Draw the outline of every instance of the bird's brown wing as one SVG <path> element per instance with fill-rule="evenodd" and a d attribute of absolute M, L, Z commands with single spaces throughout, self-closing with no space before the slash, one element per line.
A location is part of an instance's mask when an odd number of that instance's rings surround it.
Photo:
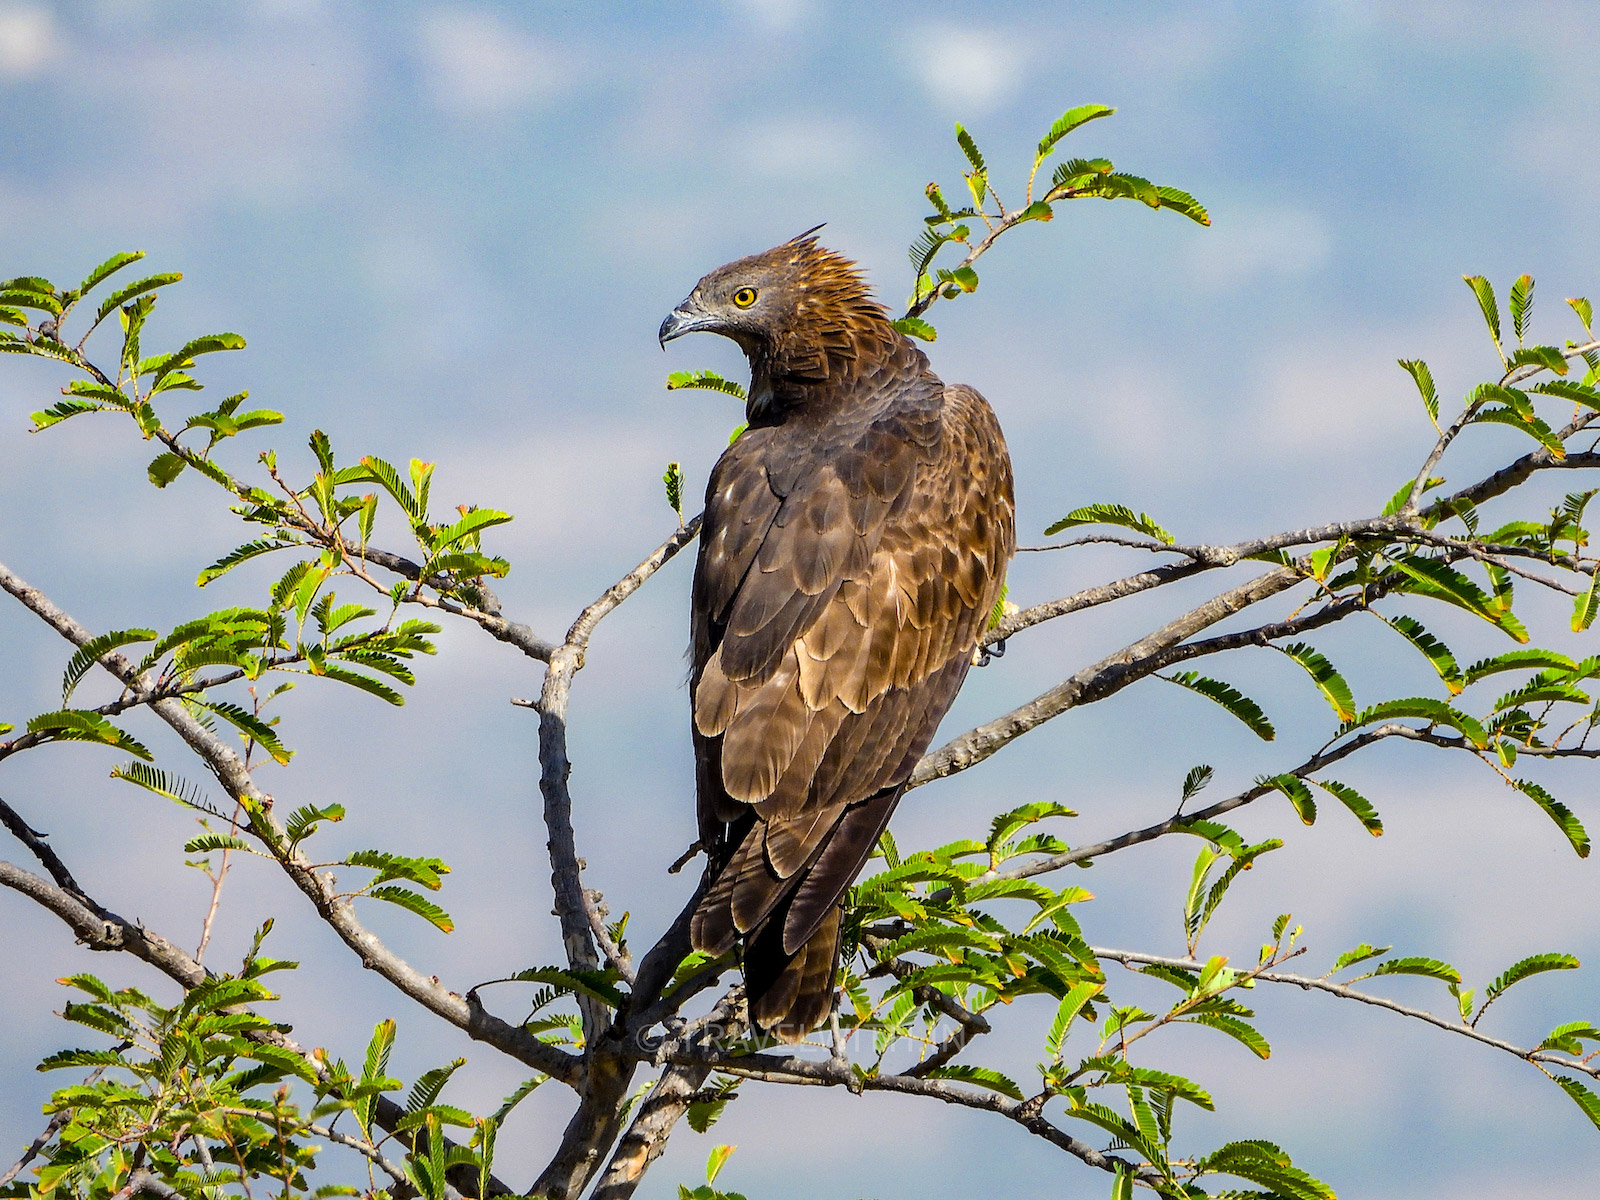
<path fill-rule="evenodd" d="M 694 917 L 695 947 L 718 954 L 744 936 L 751 992 L 751 953 L 758 941 L 792 957 L 824 926 L 875 844 L 912 769 L 959 688 L 1000 588 L 1014 545 L 1011 475 L 1003 440 L 987 404 L 971 388 L 951 387 L 919 418 L 889 414 L 794 464 L 779 460 L 752 430 L 736 442 L 713 473 L 695 585 L 693 699 L 703 841 L 712 848 L 713 880 Z"/>

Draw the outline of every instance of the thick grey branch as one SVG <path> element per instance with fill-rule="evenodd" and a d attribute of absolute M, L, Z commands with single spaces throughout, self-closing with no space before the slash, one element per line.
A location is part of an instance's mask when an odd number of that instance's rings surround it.
<path fill-rule="evenodd" d="M 925 756 L 914 771 L 909 787 L 916 787 L 976 765 L 1010 742 L 1075 706 L 1099 700 L 1150 674 L 1163 665 L 1160 653 L 1255 603 L 1289 589 L 1305 578 L 1299 571 L 1282 566 L 1216 596 L 1127 647 L 1083 669 L 1029 703 L 961 735 Z"/>
<path fill-rule="evenodd" d="M 676 1064 L 668 1066 L 645 1099 L 616 1148 L 590 1200 L 626 1200 L 631 1197 L 645 1173 L 663 1151 L 674 1127 L 681 1120 L 710 1075 L 709 1066 Z M 739 988 L 724 996 L 707 1016 L 697 1023 L 695 1042 L 702 1045 L 713 1039 L 724 1042 L 743 1036 L 748 1027 L 741 1011 Z"/>
<path fill-rule="evenodd" d="M 697 535 L 701 519 L 697 516 L 581 612 L 550 657 L 537 707 L 540 714 L 539 744 L 544 821 L 547 831 L 556 913 L 560 922 L 569 965 L 579 969 L 596 969 L 600 963 L 596 934 L 604 935 L 599 893 L 584 889 L 571 818 L 570 763 L 567 750 L 566 715 L 571 686 L 584 661 L 590 638 L 600 622 Z M 587 1043 L 592 1050 L 607 1019 L 604 1007 L 590 997 L 579 998 Z M 632 971 L 617 955 L 610 964 L 620 973 Z"/>
<path fill-rule="evenodd" d="M 26 896 L 53 913 L 72 929 L 80 943 L 95 951 L 125 951 L 154 966 L 187 988 L 196 986 L 206 978 L 206 971 L 183 950 L 166 939 L 104 908 L 75 888 L 70 891 L 9 862 L 0 862 L 0 884 Z"/>

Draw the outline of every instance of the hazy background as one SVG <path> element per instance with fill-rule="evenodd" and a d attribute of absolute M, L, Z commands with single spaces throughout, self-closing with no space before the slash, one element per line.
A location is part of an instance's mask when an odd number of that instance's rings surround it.
<path fill-rule="evenodd" d="M 726 396 L 662 391 L 668 369 L 743 369 L 731 344 L 705 339 L 656 348 L 657 323 L 705 270 L 827 220 L 826 242 L 861 259 L 891 302 L 905 294 L 927 180 L 960 185 L 953 120 L 975 131 L 1008 198 L 1039 135 L 1062 109 L 1092 100 L 1121 106 L 1069 144 L 1200 197 L 1214 228 L 1130 204 L 1077 204 L 1001 243 L 975 297 L 936 312 L 940 374 L 980 386 L 1002 416 L 1016 461 L 1023 540 L 1075 505 L 1106 499 L 1146 509 L 1186 540 L 1218 541 L 1375 511 L 1426 452 L 1428 424 L 1396 357 L 1427 357 L 1449 404 L 1495 365 L 1462 273 L 1537 276 L 1540 340 L 1578 332 L 1559 297 L 1597 290 L 1593 62 L 1600 12 L 1587 4 L 1262 4 L 852 5 L 786 0 L 693 4 L 0 3 L 0 272 L 74 281 L 115 249 L 147 249 L 152 270 L 183 269 L 145 337 L 149 348 L 228 328 L 251 348 L 201 364 L 213 398 L 244 386 L 289 423 L 227 450 L 240 470 L 268 443 L 304 472 L 308 431 L 326 429 L 342 457 L 437 460 L 436 506 L 475 501 L 517 514 L 489 543 L 516 564 L 501 590 L 509 611 L 549 637 L 671 529 L 659 475 L 676 458 L 696 495 L 738 412 Z M 1211 1030 L 1179 1029 L 1152 1061 L 1185 1069 L 1216 1094 L 1220 1115 L 1182 1114 L 1179 1147 L 1266 1136 L 1348 1196 L 1460 1200 L 1585 1193 L 1600 1170 L 1600 1139 L 1567 1097 L 1511 1058 L 1371 1009 L 1262 988 L 1257 1000 L 1275 1055 L 1262 1063 Z M 506 699 L 537 693 L 539 670 L 473 628 L 451 626 L 405 710 L 331 687 L 304 686 L 281 711 L 295 766 L 261 776 L 281 804 L 343 802 L 351 817 L 317 839 L 329 857 L 364 846 L 440 854 L 456 868 L 440 897 L 459 925 L 449 938 L 396 909 L 363 913 L 394 947 L 456 988 L 559 957 L 535 789 L 534 719 Z M 1277 799 L 1240 815 L 1246 832 L 1289 841 L 1241 882 L 1205 948 L 1249 959 L 1280 910 L 1306 925 L 1312 974 L 1360 939 L 1451 959 L 1477 987 L 1523 953 L 1559 949 L 1596 957 L 1595 876 L 1532 804 L 1469 763 L 1392 745 L 1337 772 L 1379 804 L 1389 832 L 1375 842 L 1330 797 L 1309 830 Z M 162 626 L 259 593 L 267 568 L 194 593 L 194 572 L 245 538 L 211 486 L 191 474 L 159 494 L 143 478 L 152 451 L 117 420 L 88 417 L 34 438 L 24 431 L 66 376 L 52 364 L 8 357 L 0 368 L 0 558 L 95 629 Z M 1206 668 L 1253 690 L 1283 731 L 1269 746 L 1204 700 L 1152 680 L 1045 727 L 971 773 L 912 794 L 895 821 L 902 848 L 980 833 L 998 807 L 1052 797 L 1083 812 L 1062 835 L 1083 842 L 1167 815 L 1191 763 L 1216 764 L 1215 798 L 1302 760 L 1334 726 L 1299 667 L 1260 650 Z M 712 1143 L 741 1145 L 721 1182 L 758 1200 L 787 1197 L 1104 1196 L 1108 1180 L 994 1117 L 885 1096 L 749 1087 L 708 1138 L 681 1130 L 643 1194 L 694 1181 Z M 683 660 L 688 554 L 601 628 L 572 701 L 575 816 L 591 882 L 652 939 L 690 884 L 663 868 L 693 836 Z M 210 885 L 178 863 L 192 815 L 106 777 L 110 751 L 52 747 L 6 763 L 0 789 L 109 906 L 193 946 Z M 279 875 L 252 859 L 232 875 L 209 962 L 231 964 L 264 914 L 281 914 L 268 952 L 302 960 L 279 1008 L 302 1042 L 358 1058 L 375 1020 L 399 1018 L 398 1074 L 469 1056 L 447 1099 L 486 1112 L 522 1077 L 361 971 Z M 53 1079 L 31 1066 L 81 1035 L 51 1014 L 73 969 L 173 994 L 148 968 L 74 948 L 54 917 L 0 895 L 0 1161 L 36 1134 Z M 1186 596 L 1163 593 L 1035 630 L 969 683 L 945 735 L 1020 702 L 1175 612 Z M 1115 856 L 1078 878 L 1100 896 L 1078 911 L 1095 943 L 1181 953 L 1179 905 L 1195 843 L 1175 839 Z M 67 648 L 17 605 L 0 606 L 0 719 L 54 708 Z M 1371 620 L 1314 639 L 1350 676 L 1359 700 L 1439 690 L 1423 661 Z M 1485 1025 L 1524 1044 L 1599 1007 L 1592 971 L 1524 983 Z M 500 1174 L 527 1183 L 568 1114 L 568 1092 L 552 1084 L 525 1104 L 501 1141 Z M 1122 554 L 1023 556 L 1012 597 L 1032 603 L 1145 565 Z M 980 1059 L 1029 1075 L 1049 1006 L 1024 1004 Z M 1483 623 L 1423 612 L 1465 662 L 1510 646 Z M 1525 447 L 1489 432 L 1467 440 L 1452 483 Z M 1540 775 L 1594 826 L 1592 770 Z M 169 768 L 200 774 L 149 718 L 133 721 Z M 1402 978 L 1381 990 L 1445 1010 L 1442 985 Z M 515 1020 L 520 988 L 489 997 Z M 1563 605 L 1532 609 L 1564 630 Z"/>

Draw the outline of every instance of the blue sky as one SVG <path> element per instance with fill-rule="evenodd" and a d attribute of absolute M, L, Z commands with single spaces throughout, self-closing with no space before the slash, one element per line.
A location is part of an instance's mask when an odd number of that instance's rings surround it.
<path fill-rule="evenodd" d="M 655 344 L 659 319 L 708 268 L 827 220 L 826 241 L 863 261 L 888 300 L 904 295 L 927 180 L 960 183 L 953 121 L 973 129 L 1004 189 L 1059 111 L 1091 100 L 1120 107 L 1073 147 L 1194 193 L 1212 210 L 1212 229 L 1129 204 L 1079 204 L 1008 239 L 985 261 L 981 291 L 940 314 L 935 369 L 988 395 L 1013 447 L 1023 540 L 1072 507 L 1105 499 L 1147 510 L 1187 540 L 1219 541 L 1374 511 L 1426 454 L 1427 423 L 1395 358 L 1426 357 L 1450 398 L 1494 366 L 1462 273 L 1540 280 L 1536 328 L 1546 341 L 1574 334 L 1558 297 L 1598 290 L 1592 61 L 1600 14 L 1589 4 L 845 4 L 792 0 L 664 5 L 78 2 L 0 3 L 0 273 L 76 278 L 115 249 L 144 248 L 154 269 L 187 273 L 159 307 L 153 338 L 237 329 L 251 349 L 206 366 L 205 381 L 288 413 L 268 441 L 293 459 L 318 427 L 343 455 L 438 461 L 435 496 L 516 513 L 493 545 L 516 564 L 501 590 L 509 609 L 549 636 L 671 529 L 659 474 L 678 459 L 696 491 L 739 414 L 725 397 L 662 390 L 668 369 L 742 367 L 731 344 Z M 1274 1058 L 1261 1064 L 1212 1036 L 1173 1039 L 1173 1057 L 1216 1093 L 1220 1114 L 1191 1122 L 1195 1139 L 1269 1136 L 1348 1196 L 1487 1198 L 1579 1192 L 1600 1166 L 1600 1139 L 1561 1093 L 1509 1059 L 1381 1014 L 1298 994 L 1259 997 Z M 537 691 L 538 674 L 470 629 L 449 630 L 404 711 L 304 687 L 285 714 L 297 761 L 268 787 L 292 803 L 342 801 L 352 812 L 329 845 L 435 851 L 456 867 L 442 898 L 460 926 L 448 939 L 397 912 L 370 918 L 400 951 L 458 986 L 557 957 L 535 795 L 534 724 L 506 698 Z M 1595 879 L 1538 812 L 1482 772 L 1388 748 L 1346 775 L 1380 805 L 1390 832 L 1376 842 L 1336 811 L 1306 830 L 1283 807 L 1244 814 L 1245 832 L 1285 837 L 1214 926 L 1213 951 L 1250 955 L 1274 913 L 1293 910 L 1321 963 L 1362 939 L 1448 958 L 1480 983 L 1522 953 L 1562 948 L 1593 959 Z M 254 594 L 264 575 L 194 592 L 194 572 L 243 538 L 215 495 L 190 476 L 158 494 L 143 479 L 149 448 L 110 420 L 24 434 L 61 379 L 49 365 L 11 358 L 0 371 L 0 558 L 95 628 L 164 625 Z M 1168 812 L 1189 764 L 1213 762 L 1220 790 L 1297 762 L 1332 731 L 1326 708 L 1275 656 L 1241 654 L 1214 672 L 1253 690 L 1286 734 L 1265 746 L 1201 700 L 1151 682 L 1050 725 L 964 777 L 913 794 L 895 820 L 902 846 L 968 836 L 1017 799 L 1058 799 L 1082 811 L 1071 841 L 1117 832 Z M 723 1181 L 751 1196 L 1102 1196 L 1104 1180 L 981 1115 L 806 1090 L 750 1092 L 708 1138 L 680 1135 L 647 1190 L 694 1177 L 714 1140 L 741 1145 Z M 652 931 L 688 885 L 662 868 L 693 835 L 683 673 L 687 557 L 604 625 L 574 699 L 575 816 L 592 883 Z M 109 753 L 51 748 L 7 762 L 0 790 L 118 910 L 191 943 L 208 888 L 178 863 L 189 817 L 105 778 Z M 466 1053 L 454 1102 L 491 1108 L 519 1077 L 362 974 L 282 880 L 247 862 L 227 885 L 215 960 L 235 958 L 263 914 L 281 912 L 276 951 L 304 962 L 281 1004 L 301 1040 L 356 1055 L 375 1020 L 400 1019 L 397 1064 L 410 1073 Z M 29 1140 L 52 1081 L 28 1068 L 74 1036 L 55 1016 L 57 976 L 79 968 L 150 986 L 137 964 L 91 957 L 21 899 L 0 897 L 0 952 L 14 965 L 0 999 L 0 1147 Z M 1161 596 L 1047 626 L 967 686 L 946 733 L 1012 706 L 1172 614 L 1184 596 Z M 1176 953 L 1190 847 L 1161 844 L 1098 865 L 1082 920 L 1095 942 Z M 47 710 L 66 654 L 21 610 L 0 608 L 0 717 Z M 1595 1015 L 1592 975 L 1528 983 L 1496 1009 L 1497 1031 L 1529 1043 L 1558 1021 Z M 1319 638 L 1365 700 L 1430 681 L 1364 627 Z M 1131 569 L 1117 554 L 1028 556 L 1013 573 L 1013 596 L 1032 603 Z M 527 1178 L 567 1111 L 554 1086 L 531 1099 L 501 1153 L 512 1177 Z M 1027 1072 L 1046 1016 L 1025 1012 L 991 1057 Z M 1464 446 L 1453 480 L 1517 451 L 1488 434 Z M 1471 657 L 1503 648 L 1465 621 L 1438 624 Z M 1569 770 L 1553 788 L 1591 819 L 1593 783 Z M 1437 989 L 1401 979 L 1392 995 L 1439 1005 Z M 141 726 L 174 766 L 178 747 Z"/>

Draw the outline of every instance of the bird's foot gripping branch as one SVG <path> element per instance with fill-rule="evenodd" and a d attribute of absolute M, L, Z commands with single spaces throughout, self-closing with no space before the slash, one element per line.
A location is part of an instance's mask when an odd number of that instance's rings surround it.
<path fill-rule="evenodd" d="M 1213 946 L 1212 917 L 1280 837 L 1252 842 L 1225 822 L 1240 807 L 1272 804 L 1295 837 L 1326 807 L 1380 835 L 1381 785 L 1370 799 L 1346 780 L 1350 766 L 1379 742 L 1472 761 L 1578 856 L 1591 848 L 1581 817 L 1553 794 L 1552 763 L 1593 759 L 1600 657 L 1538 647 L 1558 634 L 1586 636 L 1600 603 L 1586 522 L 1600 431 L 1600 354 L 1587 301 L 1570 300 L 1574 336 L 1557 344 L 1533 338 L 1531 279 L 1514 282 L 1506 316 L 1487 280 L 1467 280 L 1492 336 L 1493 377 L 1448 406 L 1424 363 L 1401 362 L 1420 394 L 1417 467 L 1372 514 L 1220 545 L 1182 540 L 1136 508 L 1068 496 L 1049 534 L 1089 530 L 1027 551 L 1113 545 L 1154 563 L 1065 597 L 1041 596 L 1027 556 L 983 625 L 978 643 L 1023 639 L 1043 624 L 1206 576 L 1219 582 L 1204 602 L 1169 605 L 1160 623 L 1098 661 L 1064 665 L 1061 683 L 926 753 L 904 784 L 914 788 L 973 767 L 1050 719 L 1154 679 L 1221 706 L 1270 744 L 1280 731 L 1266 709 L 1194 659 L 1267 654 L 1331 708 L 1325 729 L 1296 731 L 1306 748 L 1285 758 L 1266 745 L 1255 770 L 1195 768 L 1173 786 L 1173 816 L 1096 839 L 1068 837 L 1075 814 L 1057 798 L 1033 798 L 940 847 L 905 852 L 886 831 L 844 902 L 834 1005 L 802 1045 L 782 1046 L 753 1027 L 737 954 L 691 951 L 695 901 L 649 943 L 585 881 L 572 819 L 567 703 L 602 622 L 700 534 L 701 517 L 682 520 L 683 472 L 669 468 L 662 541 L 553 639 L 508 616 L 491 586 L 510 569 L 491 543 L 507 513 L 468 504 L 443 512 L 430 496 L 432 465 L 336 457 L 330 437 L 313 434 L 307 454 L 235 459 L 239 440 L 282 420 L 242 395 L 196 404 L 206 356 L 243 347 L 236 334 L 211 335 L 147 354 L 156 302 L 177 274 L 132 277 L 140 255 L 116 255 L 72 289 L 29 275 L 0 286 L 0 350 L 58 361 L 70 377 L 34 428 L 113 418 L 151 446 L 150 483 L 220 499 L 245 526 L 238 545 L 193 546 L 200 587 L 233 570 L 258 573 L 260 598 L 159 630 L 129 617 L 107 632 L 88 629 L 19 572 L 0 566 L 16 615 L 63 638 L 60 706 L 0 718 L 0 820 L 31 863 L 0 862 L 0 886 L 52 913 L 85 948 L 136 957 L 160 976 L 152 990 L 75 973 L 64 1013 L 90 1043 L 42 1064 L 70 1076 L 51 1096 L 40 1134 L 0 1180 L 0 1194 L 109 1197 L 311 1193 L 336 1168 L 346 1194 L 628 1196 L 680 1126 L 704 1135 L 727 1108 L 781 1085 L 898 1093 L 999 1118 L 1099 1172 L 1114 1195 L 1197 1196 L 1244 1181 L 1265 1196 L 1332 1195 L 1269 1139 L 1205 1145 L 1184 1114 L 1216 1103 L 1206 1086 L 1171 1069 L 1162 1053 L 1177 1026 L 1206 1028 L 1220 1050 L 1267 1058 L 1270 1043 L 1252 1003 L 1265 987 L 1348 1000 L 1512 1056 L 1547 1076 L 1599 1126 L 1600 1026 L 1558 1013 L 1543 1038 L 1514 1040 L 1493 1031 L 1495 1001 L 1533 976 L 1578 966 L 1567 953 L 1531 952 L 1476 982 L 1413 947 L 1327 947 L 1285 914 L 1251 948 Z M 372 905 L 398 906 L 447 934 L 457 921 L 441 904 L 450 869 L 424 845 L 319 853 L 330 823 L 381 830 L 381 814 L 358 795 L 334 804 L 297 801 L 291 761 L 297 684 L 348 698 L 333 718 L 370 731 L 372 712 L 402 702 L 444 621 L 467 622 L 537 664 L 541 793 L 563 962 L 491 961 L 455 982 L 406 961 L 364 924 Z M 310 1048 L 273 1019 L 271 988 L 301 986 L 267 925 L 236 968 L 205 960 L 231 867 L 247 856 L 280 873 L 362 966 L 428 1013 L 525 1068 L 527 1081 L 492 1112 L 471 1114 L 445 1098 L 458 1058 L 404 1085 L 388 1071 L 397 1024 L 380 1022 L 366 1047 Z M 96 863 L 66 863 L 41 832 L 53 799 L 6 786 L 5 760 L 67 741 L 99 746 L 117 779 L 194 811 L 203 828 L 172 854 L 200 864 L 211 880 L 195 951 L 104 904 Z M 1207 221 L 1192 196 L 1063 152 L 1110 110 L 1093 104 L 1066 112 L 1040 143 L 1020 194 L 1003 201 L 974 139 L 960 130 L 965 200 L 930 185 L 927 227 L 913 248 L 913 293 L 895 335 L 932 340 L 931 310 L 975 291 L 977 262 L 1005 235 L 1060 215 L 1066 200 L 1127 198 Z M 1199 847 L 1191 871 L 1164 881 L 1182 918 L 1151 932 L 1152 951 L 1098 946 L 1092 894 L 1059 874 L 1179 834 Z M 545 1083 L 570 1091 L 570 1119 L 533 1180 L 501 1181 L 494 1147 Z M 1446 481 L 1453 445 L 1489 426 L 1527 438 L 1493 470 Z M 1372 693 L 1359 660 L 1412 653 L 1434 683 L 1415 694 Z M 1037 1070 L 1025 1075 L 985 1062 L 986 1039 L 1039 1017 Z M 141 725 L 164 723 L 201 764 L 203 783 L 156 759 Z M 1339 623 L 1367 635 L 1340 669 L 1313 639 Z M 1385 990 L 1397 974 L 1436 980 L 1434 1004 L 1401 1003 Z M 1563 597 L 1570 629 L 1543 629 L 1526 593 Z M 710 372 L 683 372 L 667 385 L 749 395 Z M 1447 647 L 1433 614 L 1470 617 Z M 698 1196 L 712 1196 L 727 1151 L 719 1148 Z M 1069 799 L 1100 820 L 1115 808 L 1090 795 Z"/>

